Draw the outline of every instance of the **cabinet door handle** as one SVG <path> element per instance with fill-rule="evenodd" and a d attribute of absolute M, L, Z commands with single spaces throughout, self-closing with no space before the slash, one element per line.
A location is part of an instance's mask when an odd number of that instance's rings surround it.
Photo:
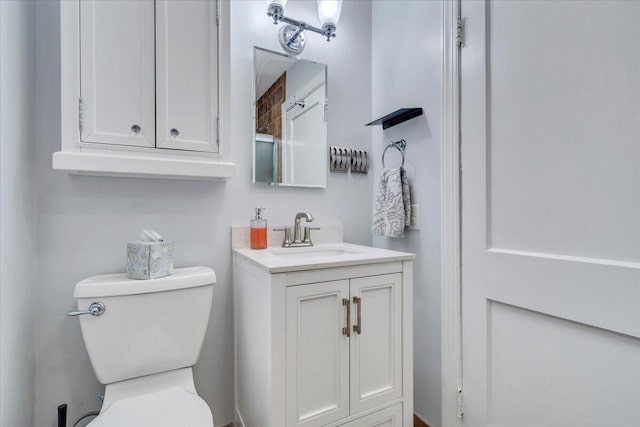
<path fill-rule="evenodd" d="M 346 308 L 346 327 L 342 327 L 342 334 L 346 336 L 346 337 L 350 337 L 350 322 L 351 324 L 350 317 L 350 302 L 348 298 L 343 298 L 342 301 L 342 305 L 347 307 Z"/>
<path fill-rule="evenodd" d="M 133 124 L 131 127 L 131 131 L 136 134 L 137 134 L 141 131 L 141 127 L 137 124 Z"/>
<path fill-rule="evenodd" d="M 353 331 L 358 334 L 361 334 L 361 310 L 362 304 L 361 297 L 355 296 L 354 295 L 353 300 L 354 304 L 356 304 L 357 310 L 357 321 L 356 325 L 353 326 Z"/>
<path fill-rule="evenodd" d="M 170 135 L 173 137 L 177 137 L 180 133 L 179 132 L 176 128 L 172 128 L 170 131 Z"/>

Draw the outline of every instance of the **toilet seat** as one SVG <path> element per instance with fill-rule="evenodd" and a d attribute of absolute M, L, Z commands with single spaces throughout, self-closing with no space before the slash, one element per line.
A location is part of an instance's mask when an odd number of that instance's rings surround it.
<path fill-rule="evenodd" d="M 116 401 L 88 425 L 88 427 L 147 427 L 151 426 L 158 427 L 213 427 L 213 420 L 211 412 L 205 401 L 194 393 L 181 388 L 169 389 Z"/>

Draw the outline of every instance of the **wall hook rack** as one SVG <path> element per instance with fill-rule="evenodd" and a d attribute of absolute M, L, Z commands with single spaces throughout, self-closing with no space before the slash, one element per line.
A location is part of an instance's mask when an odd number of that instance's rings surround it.
<path fill-rule="evenodd" d="M 359 173 L 368 173 L 369 165 L 368 152 L 365 150 L 347 148 L 330 146 L 329 158 L 330 166 L 330 170 L 333 171 Z"/>

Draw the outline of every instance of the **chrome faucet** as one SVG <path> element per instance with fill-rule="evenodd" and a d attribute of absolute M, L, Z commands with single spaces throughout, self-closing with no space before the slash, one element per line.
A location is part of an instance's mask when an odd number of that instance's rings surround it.
<path fill-rule="evenodd" d="M 294 236 L 293 243 L 296 244 L 303 243 L 301 236 L 301 218 L 305 218 L 306 222 L 310 222 L 314 221 L 314 217 L 310 213 L 306 212 L 300 212 L 295 215 Z"/>
<path fill-rule="evenodd" d="M 304 235 L 301 228 L 301 219 L 305 219 L 306 222 L 310 222 L 314 221 L 314 217 L 309 212 L 300 212 L 296 214 L 293 229 L 293 240 L 291 240 L 291 227 L 275 228 L 274 231 L 284 231 L 284 239 L 282 247 L 290 247 L 313 246 L 311 239 L 311 230 L 319 230 L 319 227 L 314 227 L 304 226 Z"/>

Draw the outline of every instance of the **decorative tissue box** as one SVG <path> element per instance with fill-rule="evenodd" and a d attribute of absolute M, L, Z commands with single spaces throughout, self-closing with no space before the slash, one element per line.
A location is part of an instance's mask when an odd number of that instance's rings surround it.
<path fill-rule="evenodd" d="M 131 279 L 152 279 L 167 276 L 173 274 L 173 242 L 166 241 L 158 242 L 145 242 L 140 241 L 127 243 L 127 276 Z"/>

